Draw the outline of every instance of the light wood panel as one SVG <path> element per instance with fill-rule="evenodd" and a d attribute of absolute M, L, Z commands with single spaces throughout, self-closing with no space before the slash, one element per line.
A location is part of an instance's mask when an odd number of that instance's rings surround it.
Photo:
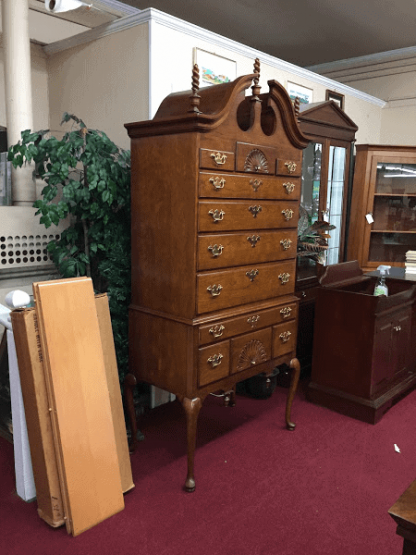
<path fill-rule="evenodd" d="M 123 509 L 124 505 L 117 453 L 98 321 L 92 283 L 88 277 L 34 283 L 33 287 L 39 323 L 41 345 L 45 358 L 45 375 L 52 407 L 52 418 L 54 437 L 58 454 L 58 466 L 67 521 L 67 530 L 75 536 Z"/>

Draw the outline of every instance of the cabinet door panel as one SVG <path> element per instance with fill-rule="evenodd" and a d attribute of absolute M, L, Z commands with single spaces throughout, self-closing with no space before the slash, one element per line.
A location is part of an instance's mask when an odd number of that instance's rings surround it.
<path fill-rule="evenodd" d="M 374 347 L 372 363 L 372 377 L 371 392 L 373 396 L 389 384 L 391 377 L 391 344 L 392 324 L 390 319 L 388 320 L 384 320 L 377 325 L 374 341 Z"/>

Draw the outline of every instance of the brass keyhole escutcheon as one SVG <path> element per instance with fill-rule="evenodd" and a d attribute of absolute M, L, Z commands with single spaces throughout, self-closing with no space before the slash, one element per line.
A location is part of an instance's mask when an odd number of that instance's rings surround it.
<path fill-rule="evenodd" d="M 224 356 L 221 353 L 213 355 L 207 359 L 207 362 L 212 364 L 212 368 L 214 368 L 220 364 L 221 364 L 221 360 L 223 357 Z"/>
<path fill-rule="evenodd" d="M 295 188 L 295 184 L 291 182 L 285 182 L 287 183 L 283 183 L 283 187 L 285 188 L 287 193 L 289 194 L 293 193 L 293 192 Z"/>
<path fill-rule="evenodd" d="M 227 159 L 227 155 L 223 153 L 218 152 L 216 153 L 211 153 L 211 159 L 212 157 L 216 165 L 223 165 L 225 164 Z"/>
<path fill-rule="evenodd" d="M 251 179 L 249 182 L 255 192 L 257 192 L 258 188 L 262 185 L 262 181 L 257 179 Z"/>
<path fill-rule="evenodd" d="M 260 205 L 256 205 L 254 206 L 250 206 L 248 209 L 252 214 L 255 219 L 259 213 L 260 212 L 262 211 L 262 207 Z"/>
<path fill-rule="evenodd" d="M 280 274 L 279 274 L 278 278 L 282 281 L 281 282 L 283 285 L 288 283 L 290 278 L 290 274 L 285 272 Z"/>
<path fill-rule="evenodd" d="M 288 221 L 293 217 L 294 211 L 291 209 L 286 209 L 282 210 L 282 212 L 283 215 L 285 220 Z"/>
<path fill-rule="evenodd" d="M 249 277 L 250 281 L 253 282 L 255 278 L 259 273 L 259 270 L 257 269 L 253 269 L 253 270 L 246 272 L 247 277 Z"/>
<path fill-rule="evenodd" d="M 295 172 L 297 167 L 297 164 L 293 161 L 289 161 L 285 163 L 285 165 L 289 174 L 291 174 Z"/>
<path fill-rule="evenodd" d="M 225 213 L 223 210 L 215 209 L 213 209 L 209 211 L 209 213 L 212 217 L 214 221 L 214 223 L 218 223 L 218 222 L 223 220 Z"/>
<path fill-rule="evenodd" d="M 290 316 L 292 311 L 292 308 L 290 307 L 285 307 L 281 309 L 280 312 L 282 314 L 283 318 L 286 318 Z"/>
<path fill-rule="evenodd" d="M 293 242 L 289 239 L 283 239 L 279 241 L 282 246 L 283 250 L 288 250 L 290 247 L 292 243 Z"/>
<path fill-rule="evenodd" d="M 217 175 L 217 177 L 209 179 L 209 184 L 210 182 L 215 190 L 223 189 L 225 185 L 226 181 L 224 178 L 219 178 Z"/>
<path fill-rule="evenodd" d="M 247 240 L 252 244 L 250 245 L 254 248 L 255 247 L 257 242 L 259 241 L 261 237 L 257 235 L 253 235 L 248 237 L 247 236 Z"/>
<path fill-rule="evenodd" d="M 212 296 L 213 297 L 220 295 L 222 288 L 223 288 L 222 285 L 218 284 L 219 285 L 215 284 L 207 287 L 207 290 Z"/>
<path fill-rule="evenodd" d="M 209 333 L 211 333 L 215 338 L 220 337 L 222 336 L 225 329 L 225 327 L 221 324 L 222 325 L 217 325 L 209 329 Z"/>
<path fill-rule="evenodd" d="M 259 315 L 255 315 L 248 318 L 247 321 L 251 326 L 251 327 L 255 327 L 255 326 L 258 322 L 260 320 L 260 316 Z"/>
<path fill-rule="evenodd" d="M 291 335 L 292 335 L 290 331 L 285 331 L 280 334 L 279 337 L 283 343 L 289 341 Z"/>
<path fill-rule="evenodd" d="M 219 257 L 222 253 L 224 248 L 222 245 L 218 245 L 216 244 L 214 245 L 210 245 L 208 248 L 214 258 Z"/>

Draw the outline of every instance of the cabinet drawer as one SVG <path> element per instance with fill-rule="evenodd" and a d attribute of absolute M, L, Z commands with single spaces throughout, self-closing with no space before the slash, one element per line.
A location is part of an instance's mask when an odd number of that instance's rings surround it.
<path fill-rule="evenodd" d="M 293 159 L 278 159 L 276 162 L 276 175 L 297 176 L 301 176 L 301 171 L 302 165 L 301 160 Z"/>
<path fill-rule="evenodd" d="M 223 200 L 215 202 L 202 200 L 199 203 L 198 231 L 203 232 L 213 232 L 266 229 L 275 228 L 296 228 L 298 220 L 298 203 L 295 201 L 225 201 Z"/>
<path fill-rule="evenodd" d="M 297 230 L 265 231 L 253 233 L 249 232 L 217 235 L 203 235 L 198 237 L 198 270 L 203 270 L 273 261 L 295 258 L 297 250 Z"/>
<path fill-rule="evenodd" d="M 199 331 L 199 344 L 205 344 L 222 340 L 227 338 L 274 325 L 283 321 L 288 321 L 297 317 L 297 309 L 298 303 L 294 302 L 287 302 L 271 309 L 250 312 L 242 316 L 226 319 L 216 321 L 210 324 L 200 326 Z"/>
<path fill-rule="evenodd" d="M 200 148 L 200 167 L 208 169 L 218 169 L 222 171 L 234 171 L 235 161 L 235 157 L 234 152 L 225 151 L 221 150 L 213 150 Z"/>
<path fill-rule="evenodd" d="M 200 274 L 197 277 L 197 313 L 209 312 L 252 302 L 263 300 L 293 293 L 295 282 L 295 260 L 276 263 L 241 267 L 230 270 Z"/>
<path fill-rule="evenodd" d="M 297 331 L 297 326 L 296 321 L 290 321 L 283 323 L 279 324 L 273 327 L 273 359 L 283 355 L 295 350 L 296 345 Z"/>
<path fill-rule="evenodd" d="M 201 172 L 199 176 L 199 197 L 226 198 L 279 199 L 299 199 L 301 188 L 300 178 L 277 177 L 261 175 L 246 175 L 224 174 Z"/>
<path fill-rule="evenodd" d="M 229 375 L 229 352 L 230 350 L 229 341 L 223 341 L 210 346 L 200 348 L 198 356 L 198 378 L 199 386 L 203 386 L 223 378 Z"/>
<path fill-rule="evenodd" d="M 242 336 L 231 340 L 231 373 L 236 373 L 267 361 L 271 359 L 271 346 L 272 330 L 271 327 L 248 334 Z"/>
<path fill-rule="evenodd" d="M 274 174 L 277 155 L 277 149 L 273 147 L 263 146 L 241 142 L 237 142 L 236 149 L 236 170 L 238 171 L 259 174 Z"/>

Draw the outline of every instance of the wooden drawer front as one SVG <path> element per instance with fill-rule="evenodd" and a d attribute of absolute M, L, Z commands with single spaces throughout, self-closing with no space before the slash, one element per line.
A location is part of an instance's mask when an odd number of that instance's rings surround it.
<path fill-rule="evenodd" d="M 265 231 L 253 233 L 249 232 L 218 235 L 203 235 L 198 237 L 198 269 L 203 270 L 265 262 L 295 258 L 297 250 L 297 230 Z"/>
<path fill-rule="evenodd" d="M 283 355 L 295 350 L 296 345 L 297 331 L 297 326 L 296 321 L 290 321 L 283 323 L 279 324 L 273 327 L 273 359 Z"/>
<path fill-rule="evenodd" d="M 277 155 L 277 149 L 273 147 L 261 146 L 253 144 L 237 142 L 236 167 L 236 171 L 246 172 L 256 174 L 274 174 Z"/>
<path fill-rule="evenodd" d="M 301 188 L 300 177 L 276 177 L 261 175 L 242 175 L 201 172 L 199 176 L 199 197 L 226 198 L 279 199 L 288 200 L 299 199 Z"/>
<path fill-rule="evenodd" d="M 198 356 L 198 378 L 199 386 L 203 386 L 223 378 L 229 375 L 229 341 L 224 341 L 207 347 L 200 348 Z"/>
<path fill-rule="evenodd" d="M 280 262 L 255 266 L 247 266 L 223 271 L 200 274 L 197 277 L 197 307 L 198 313 L 204 313 L 267 299 L 293 293 L 295 282 L 295 259 L 285 262 Z"/>
<path fill-rule="evenodd" d="M 230 231 L 267 229 L 274 228 L 296 228 L 298 220 L 298 203 L 291 201 L 226 201 L 222 200 L 216 202 L 203 200 L 199 202 L 199 231 L 204 232 L 215 232 Z"/>
<path fill-rule="evenodd" d="M 243 316 L 227 319 L 217 321 L 214 323 L 203 325 L 199 328 L 199 341 L 200 345 L 222 340 L 227 338 L 274 325 L 283 321 L 288 321 L 297 317 L 297 309 L 298 303 L 291 303 L 289 302 L 274 308 L 261 311 L 247 313 Z"/>
<path fill-rule="evenodd" d="M 299 298 L 300 302 L 309 302 L 316 301 L 316 300 L 320 287 L 309 287 L 311 288 L 306 288 L 295 291 L 295 295 Z"/>
<path fill-rule="evenodd" d="M 278 159 L 276 163 L 276 175 L 295 176 L 301 176 L 302 161 L 295 159 Z"/>
<path fill-rule="evenodd" d="M 236 373 L 259 364 L 266 362 L 271 359 L 272 328 L 270 327 L 265 329 L 238 337 L 231 340 L 231 374 Z"/>
<path fill-rule="evenodd" d="M 217 169 L 221 171 L 234 171 L 235 161 L 235 157 L 234 152 L 230 152 L 221 150 L 214 150 L 204 149 L 200 148 L 200 167 L 208 169 Z"/>

